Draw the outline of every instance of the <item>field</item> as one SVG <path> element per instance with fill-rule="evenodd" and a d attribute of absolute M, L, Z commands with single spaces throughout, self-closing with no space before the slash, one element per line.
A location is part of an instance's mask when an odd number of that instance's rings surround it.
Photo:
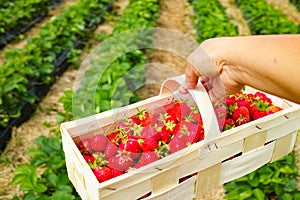
<path fill-rule="evenodd" d="M 55 6 L 49 5 L 42 18 L 25 31 L 17 35 L 13 39 L 5 41 L 0 52 L 0 119 L 1 143 L 2 147 L 0 161 L 0 199 L 51 199 L 80 199 L 73 187 L 67 180 L 59 187 L 58 180 L 63 178 L 67 179 L 61 146 L 59 127 L 62 122 L 73 120 L 72 105 L 72 92 L 78 71 L 82 63 L 94 48 L 106 39 L 119 33 L 135 28 L 158 27 L 174 30 L 179 32 L 199 43 L 209 38 L 226 36 L 300 33 L 300 1 L 278 0 L 218 0 L 159 0 L 64 0 L 62 1 L 51 1 Z M 158 95 L 161 83 L 166 79 L 184 73 L 185 67 L 185 60 L 181 57 L 165 50 L 153 49 L 155 50 L 139 50 L 123 58 L 114 60 L 115 71 L 110 72 L 121 71 L 108 80 L 104 77 L 99 87 L 107 86 L 99 96 L 97 104 L 103 110 L 109 110 L 108 101 L 112 99 L 110 95 L 115 88 L 108 86 L 116 84 L 122 75 L 131 70 L 132 66 L 143 65 L 147 63 L 154 63 L 145 67 L 144 71 L 139 71 L 127 79 L 134 83 L 144 84 L 132 94 L 128 85 L 121 89 L 122 96 L 131 95 L 140 100 Z M 298 140 L 293 152 L 289 158 L 296 166 L 290 170 L 299 170 L 289 175 L 297 181 L 300 173 L 300 140 Z M 226 191 L 223 185 L 200 198 L 207 200 L 226 199 Z M 0 20 L 10 15 L 13 16 L 13 10 L 8 4 L 0 3 Z M 31 17 L 14 22 L 17 29 L 33 21 Z M 290 194 L 300 195 L 300 178 L 296 189 L 292 187 Z M 5 30 L 5 25 L 3 21 L 0 28 L 1 43 Z M 115 106 L 121 106 L 123 102 L 118 99 L 120 94 L 116 94 Z M 78 95 L 85 98 L 88 94 L 80 89 Z M 22 174 L 18 180 L 14 178 L 16 171 Z M 11 27 L 7 27 L 8 33 L 17 32 Z M 275 196 L 270 195 L 265 199 L 279 199 Z M 22 171 L 18 166 L 29 164 Z M 154 37 L 153 42 L 159 42 L 160 37 Z M 38 188 L 38 184 L 44 184 L 46 188 Z M 52 179 L 43 174 L 46 170 Z M 24 11 L 31 8 L 23 6 Z M 52 142 L 52 147 L 45 144 Z M 41 180 L 42 173 L 46 180 Z M 6 130 L 10 133 L 3 136 Z M 28 13 L 32 15 L 36 19 L 36 14 Z M 48 147 L 42 149 L 41 144 Z M 39 5 L 31 4 L 32 8 Z M 1 16 L 1 11 L 7 15 Z M 82 115 L 88 115 L 82 111 Z M 5 11 L 11 9 L 10 13 Z M 126 66 L 122 68 L 117 66 Z"/>

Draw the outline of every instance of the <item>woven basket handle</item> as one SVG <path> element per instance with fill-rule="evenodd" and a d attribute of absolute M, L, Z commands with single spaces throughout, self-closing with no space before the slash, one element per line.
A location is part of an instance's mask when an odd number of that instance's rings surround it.
<path fill-rule="evenodd" d="M 198 107 L 202 117 L 204 128 L 205 137 L 204 140 L 204 146 L 208 146 L 208 148 L 211 144 L 215 144 L 215 142 L 218 138 L 220 135 L 220 131 L 216 115 L 215 114 L 214 109 L 209 96 L 207 92 L 200 81 L 199 82 L 198 84 L 194 89 L 188 90 L 189 93 L 192 97 Z M 160 92 L 160 95 L 163 96 L 174 93 L 178 88 L 179 85 L 183 85 L 185 81 L 185 75 L 181 75 L 179 76 L 173 77 L 168 79 L 163 82 Z"/>

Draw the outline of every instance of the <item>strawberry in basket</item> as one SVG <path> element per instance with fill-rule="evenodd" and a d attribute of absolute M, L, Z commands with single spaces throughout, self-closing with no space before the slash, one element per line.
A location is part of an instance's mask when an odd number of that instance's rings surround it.
<path fill-rule="evenodd" d="M 151 110 L 144 109 L 138 110 L 136 114 L 130 117 L 117 122 L 109 129 L 106 135 L 98 133 L 90 138 L 82 140 L 77 146 L 86 161 L 90 166 L 99 182 L 105 181 L 134 169 L 140 168 L 158 160 L 170 154 L 174 153 L 200 141 L 204 140 L 204 131 L 201 113 L 195 105 L 190 105 L 186 102 L 182 100 L 174 100 L 174 101 L 162 107 Z M 254 94 L 247 94 L 239 91 L 237 94 L 227 96 L 225 100 L 226 105 L 218 104 L 213 103 L 216 116 L 222 131 L 230 129 L 271 114 L 283 109 L 274 105 L 271 100 L 264 93 L 258 92 Z"/>

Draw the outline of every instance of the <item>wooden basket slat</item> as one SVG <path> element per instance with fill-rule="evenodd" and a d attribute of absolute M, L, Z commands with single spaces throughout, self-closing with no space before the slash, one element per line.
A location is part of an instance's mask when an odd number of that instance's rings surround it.
<path fill-rule="evenodd" d="M 233 180 L 247 174 L 251 171 L 253 171 L 257 169 L 270 161 L 272 156 L 275 144 L 275 142 L 271 142 L 271 143 L 241 155 L 231 160 L 227 161 L 222 164 L 222 171 L 220 180 L 219 184 L 223 184 Z"/>

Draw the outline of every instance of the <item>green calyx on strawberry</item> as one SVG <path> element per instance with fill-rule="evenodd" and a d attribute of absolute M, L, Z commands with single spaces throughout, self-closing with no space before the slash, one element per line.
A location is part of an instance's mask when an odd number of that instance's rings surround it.
<path fill-rule="evenodd" d="M 149 112 L 145 109 L 141 110 L 138 110 L 138 113 L 132 117 L 130 118 L 132 119 L 134 123 L 139 124 L 142 126 L 146 126 L 150 125 L 151 121 L 151 117 Z"/>

